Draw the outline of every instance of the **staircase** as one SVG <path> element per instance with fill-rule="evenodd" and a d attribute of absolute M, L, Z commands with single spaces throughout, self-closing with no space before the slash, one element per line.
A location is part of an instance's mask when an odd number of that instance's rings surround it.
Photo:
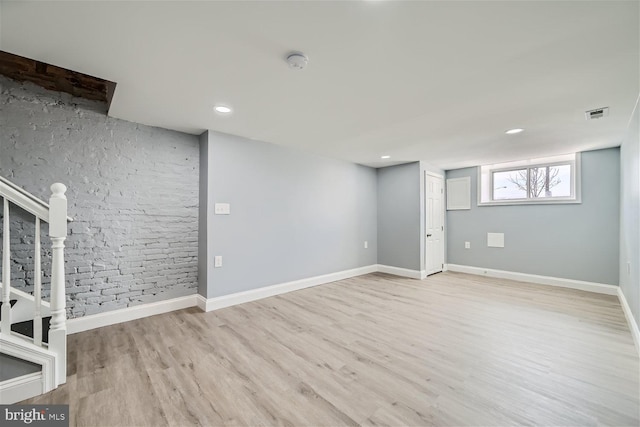
<path fill-rule="evenodd" d="M 0 314 L 0 404 L 11 404 L 52 390 L 66 382 L 66 327 L 64 253 L 64 243 L 67 233 L 67 222 L 72 220 L 67 215 L 66 187 L 59 183 L 51 185 L 52 194 L 47 204 L 4 178 L 0 177 L 0 199 L 2 203 L 2 272 Z M 28 261 L 33 263 L 28 268 L 33 268 L 33 294 L 11 287 L 12 244 L 10 210 L 13 205 L 21 208 L 35 222 L 35 232 L 33 242 L 33 255 Z M 51 245 L 50 298 L 48 302 L 43 299 L 41 230 L 41 222 L 48 223 Z"/>

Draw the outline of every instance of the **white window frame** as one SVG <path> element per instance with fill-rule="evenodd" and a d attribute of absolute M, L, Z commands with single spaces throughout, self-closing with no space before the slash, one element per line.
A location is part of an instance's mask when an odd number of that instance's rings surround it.
<path fill-rule="evenodd" d="M 515 205 L 538 204 L 572 204 L 581 203 L 581 190 L 580 153 L 566 155 L 504 163 L 491 165 L 487 165 L 478 167 L 477 191 L 478 201 L 478 206 Z M 567 197 L 547 197 L 531 198 L 530 191 L 528 187 L 526 198 L 512 199 L 494 199 L 494 187 L 493 182 L 495 173 L 521 170 L 527 169 L 527 182 L 529 182 L 530 169 L 544 167 L 561 166 L 563 165 L 571 165 L 571 196 Z"/>

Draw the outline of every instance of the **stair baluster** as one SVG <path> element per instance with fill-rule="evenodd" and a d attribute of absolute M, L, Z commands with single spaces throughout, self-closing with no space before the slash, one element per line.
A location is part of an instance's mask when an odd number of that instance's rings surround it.
<path fill-rule="evenodd" d="M 37 216 L 35 219 L 34 256 L 34 300 L 35 305 L 34 312 L 34 321 L 33 325 L 34 329 L 34 344 L 42 347 L 42 331 L 41 294 L 41 249 L 40 226 L 40 220 Z"/>
<path fill-rule="evenodd" d="M 10 290 L 11 282 L 10 247 L 10 230 L 9 207 L 9 201 L 5 196 L 3 199 L 4 204 L 3 211 L 3 236 L 2 279 L 3 286 L 2 289 L 2 317 L 0 325 L 0 333 L 5 334 L 11 334 L 11 317 Z"/>

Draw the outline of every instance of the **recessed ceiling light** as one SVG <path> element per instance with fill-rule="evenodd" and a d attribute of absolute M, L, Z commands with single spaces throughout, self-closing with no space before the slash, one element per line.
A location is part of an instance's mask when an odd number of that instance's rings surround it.
<path fill-rule="evenodd" d="M 520 133 L 524 131 L 524 129 L 520 128 L 515 128 L 513 129 L 508 130 L 504 133 L 509 134 L 515 134 Z"/>
<path fill-rule="evenodd" d="M 224 114 L 229 114 L 232 112 L 232 108 L 228 107 L 230 106 L 222 105 L 216 105 L 214 108 L 214 109 L 217 113 Z"/>
<path fill-rule="evenodd" d="M 381 155 L 381 159 L 388 159 L 392 156 L 387 155 L 383 155 L 382 157 Z"/>

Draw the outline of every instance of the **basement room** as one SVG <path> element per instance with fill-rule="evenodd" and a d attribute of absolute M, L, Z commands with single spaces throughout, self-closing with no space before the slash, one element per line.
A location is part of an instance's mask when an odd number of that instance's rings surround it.
<path fill-rule="evenodd" d="M 0 425 L 109 426 L 640 426 L 640 1 L 161 1 L 0 1 Z"/>

